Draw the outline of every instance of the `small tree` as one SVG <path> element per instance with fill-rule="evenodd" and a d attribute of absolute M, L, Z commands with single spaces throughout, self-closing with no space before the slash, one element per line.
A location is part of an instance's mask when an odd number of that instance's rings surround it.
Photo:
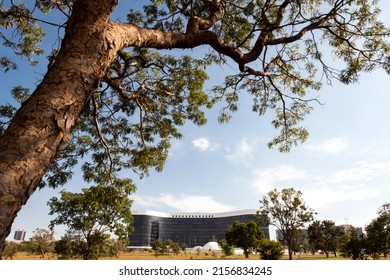
<path fill-rule="evenodd" d="M 219 243 L 220 247 L 222 248 L 222 252 L 223 252 L 225 256 L 229 256 L 234 255 L 234 246 L 229 244 L 226 240 L 221 240 Z"/>
<path fill-rule="evenodd" d="M 170 249 L 174 255 L 177 255 L 175 256 L 179 255 L 179 254 L 181 250 L 180 244 L 176 243 L 177 242 L 172 242 Z"/>
<path fill-rule="evenodd" d="M 155 256 L 158 257 L 158 255 L 162 255 L 171 253 L 171 251 L 174 255 L 178 255 L 182 249 L 184 251 L 187 246 L 187 245 L 183 243 L 181 244 L 175 242 L 169 239 L 161 240 L 157 239 L 155 240 L 154 240 L 152 244 L 152 248 L 155 253 Z"/>
<path fill-rule="evenodd" d="M 37 228 L 33 233 L 35 234 L 30 238 L 30 243 L 29 250 L 30 248 L 30 253 L 38 255 L 42 258 L 46 258 L 47 254 L 53 253 L 55 244 L 54 241 L 54 232 L 46 229 Z"/>
<path fill-rule="evenodd" d="M 302 192 L 294 190 L 294 188 L 284 188 L 280 192 L 276 189 L 268 193 L 268 196 L 264 196 L 260 202 L 261 205 L 258 214 L 267 218 L 269 223 L 273 225 L 279 229 L 282 236 L 287 245 L 289 254 L 289 259 L 292 260 L 293 245 L 294 237 L 298 234 L 298 229 L 302 227 L 307 223 L 312 221 L 315 214 L 314 210 L 307 206 L 302 199 Z"/>
<path fill-rule="evenodd" d="M 88 259 L 97 259 L 103 257 L 112 257 L 114 256 L 119 257 L 119 253 L 122 251 L 124 246 L 123 243 L 118 240 L 111 239 L 107 234 L 102 237 L 105 240 L 101 241 L 96 236 L 95 239 L 101 242 L 95 242 L 94 246 L 92 246 L 88 249 L 87 245 L 84 241 L 80 233 L 68 231 L 61 239 L 55 242 L 55 248 L 54 250 L 58 257 L 58 259 L 81 259 L 79 258 Z M 88 253 L 88 257 L 84 256 Z"/>
<path fill-rule="evenodd" d="M 187 244 L 183 243 L 180 243 L 179 245 L 182 251 L 186 254 L 186 248 L 188 247 Z"/>
<path fill-rule="evenodd" d="M 68 231 L 60 240 L 56 241 L 54 251 L 57 255 L 58 259 L 64 259 L 62 260 L 73 259 L 82 258 L 82 247 L 83 242 L 78 238 L 74 235 Z"/>
<path fill-rule="evenodd" d="M 2 257 L 6 258 L 4 259 L 8 259 L 12 260 L 16 255 L 19 250 L 18 245 L 17 243 L 13 242 L 6 242 L 6 244 L 3 252 L 2 253 Z"/>
<path fill-rule="evenodd" d="M 116 235 L 118 239 L 124 242 L 128 240 L 128 235 L 132 232 L 131 221 L 132 223 L 131 206 L 131 201 L 128 197 L 133 190 L 135 188 L 129 180 L 123 180 L 115 179 L 107 186 L 103 184 L 82 190 L 82 193 L 74 193 L 62 191 L 60 199 L 53 197 L 48 203 L 51 215 L 58 215 L 55 219 L 51 221 L 50 226 L 52 228 L 56 225 L 63 224 L 67 225 L 70 231 L 79 236 L 81 243 L 86 246 L 80 246 L 83 251 L 83 259 L 96 259 L 106 254 L 104 251 L 105 245 L 110 239 L 110 234 Z"/>
<path fill-rule="evenodd" d="M 228 244 L 242 248 L 244 252 L 245 258 L 248 258 L 251 252 L 255 252 L 258 247 L 260 240 L 264 238 L 264 234 L 261 230 L 259 225 L 253 221 L 251 222 L 244 223 L 237 221 L 226 231 L 225 238 Z"/>
<path fill-rule="evenodd" d="M 353 227 L 351 225 L 345 232 L 344 238 L 343 238 L 341 246 L 341 255 L 344 257 L 350 258 L 354 260 L 364 260 L 368 258 L 368 251 L 366 250 L 367 246 L 367 240 L 364 235 L 359 235 L 357 230 Z"/>
<path fill-rule="evenodd" d="M 259 246 L 257 250 L 262 260 L 277 260 L 281 259 L 284 253 L 284 248 L 279 242 L 272 240 L 266 239 L 262 239 L 259 244 Z"/>
<path fill-rule="evenodd" d="M 161 254 L 165 254 L 169 255 L 171 251 L 171 249 L 173 246 L 173 241 L 169 239 L 164 239 L 161 244 Z"/>
<path fill-rule="evenodd" d="M 156 259 L 160 253 L 161 255 L 162 249 L 162 242 L 158 239 L 157 239 L 152 242 L 152 249 L 154 252 Z"/>

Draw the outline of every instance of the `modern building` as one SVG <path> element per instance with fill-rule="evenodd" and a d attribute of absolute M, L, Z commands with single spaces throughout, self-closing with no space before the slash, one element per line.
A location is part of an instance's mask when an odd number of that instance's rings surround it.
<path fill-rule="evenodd" d="M 19 241 L 24 241 L 26 233 L 25 230 L 17 230 L 16 232 L 15 230 L 14 239 L 14 240 Z"/>
<path fill-rule="evenodd" d="M 238 211 L 219 213 L 166 213 L 150 211 L 133 211 L 134 224 L 133 222 L 134 231 L 130 237 L 130 247 L 150 247 L 154 240 L 159 239 L 161 240 L 168 239 L 178 243 L 184 243 L 189 247 L 202 246 L 209 242 L 215 241 L 219 241 L 225 238 L 225 234 L 228 228 L 236 221 L 247 222 L 256 220 L 256 210 L 242 210 Z M 268 224 L 262 224 L 261 228 L 267 238 L 269 238 L 269 228 Z"/>

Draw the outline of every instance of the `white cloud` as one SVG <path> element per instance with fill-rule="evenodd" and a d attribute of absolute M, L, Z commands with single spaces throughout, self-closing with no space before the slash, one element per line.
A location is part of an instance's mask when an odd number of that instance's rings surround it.
<path fill-rule="evenodd" d="M 203 152 L 206 151 L 214 151 L 218 149 L 219 145 L 216 143 L 211 142 L 208 138 L 204 137 L 201 137 L 197 138 L 192 141 L 192 145 L 198 150 Z"/>
<path fill-rule="evenodd" d="M 197 149 L 201 151 L 205 151 L 210 147 L 210 143 L 208 139 L 204 137 L 200 137 L 202 138 L 198 138 L 192 141 L 192 145 Z"/>
<path fill-rule="evenodd" d="M 235 207 L 217 202 L 215 199 L 209 196 L 185 195 L 181 195 L 175 196 L 171 194 L 162 194 L 156 197 L 150 196 L 145 196 L 133 195 L 132 198 L 135 204 L 148 210 L 155 209 L 159 211 L 164 208 L 170 207 L 179 212 L 223 212 L 235 210 Z"/>
<path fill-rule="evenodd" d="M 333 203 L 345 201 L 361 201 L 379 196 L 383 193 L 378 190 L 368 190 L 359 189 L 361 190 L 352 189 L 348 187 L 339 187 L 327 188 L 324 187 L 320 188 L 303 190 L 303 196 L 305 201 L 308 205 L 316 210 L 323 207 Z"/>
<path fill-rule="evenodd" d="M 293 187 L 298 190 L 302 191 L 305 200 L 309 206 L 315 209 L 323 207 L 333 203 L 345 201 L 361 201 L 372 198 L 377 197 L 383 193 L 382 189 L 368 187 L 368 183 L 372 182 L 375 178 L 390 171 L 390 164 L 382 162 L 367 162 L 363 161 L 355 164 L 351 167 L 326 174 L 314 174 L 291 165 L 281 165 L 276 167 L 260 170 L 253 171 L 254 178 L 252 179 L 251 186 L 255 189 L 258 194 L 264 195 L 274 188 L 278 188 Z"/>
<path fill-rule="evenodd" d="M 236 163 L 242 163 L 246 164 L 254 158 L 254 156 L 256 141 L 251 141 L 251 142 L 244 137 L 245 138 L 242 138 L 239 144 L 232 150 L 228 149 L 228 153 L 226 156 L 229 161 Z"/>
<path fill-rule="evenodd" d="M 333 138 L 320 143 L 314 144 L 310 144 L 306 146 L 308 150 L 316 152 L 324 153 L 329 154 L 337 154 L 344 151 L 348 149 L 348 145 L 346 141 L 342 138 Z"/>
<path fill-rule="evenodd" d="M 277 167 L 254 171 L 253 173 L 255 177 L 251 184 L 251 186 L 257 190 L 261 194 L 267 193 L 270 189 L 282 187 L 279 185 L 284 183 L 284 187 L 291 187 L 291 181 L 303 179 L 308 177 L 305 171 L 302 170 L 290 165 L 282 165 Z"/>
<path fill-rule="evenodd" d="M 370 180 L 374 176 L 384 171 L 389 170 L 389 165 L 381 162 L 377 162 L 371 163 L 363 161 L 356 163 L 353 167 L 335 172 L 328 177 L 328 181 L 333 182 L 340 182 L 355 181 Z"/>

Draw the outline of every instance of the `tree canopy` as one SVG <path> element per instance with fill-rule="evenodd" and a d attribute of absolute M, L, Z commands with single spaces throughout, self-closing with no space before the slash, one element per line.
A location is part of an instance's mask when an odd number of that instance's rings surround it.
<path fill-rule="evenodd" d="M 382 254 L 386 258 L 389 253 L 390 249 L 390 203 L 385 203 L 379 208 L 378 212 L 378 216 L 369 223 L 365 228 L 366 232 L 367 245 L 369 253 L 374 259 L 378 259 Z"/>
<path fill-rule="evenodd" d="M 50 231 L 46 229 L 37 228 L 34 232 L 34 235 L 30 238 L 29 251 L 29 252 L 33 254 L 40 255 L 41 258 L 46 258 L 44 257 L 48 254 L 52 254 L 54 250 L 54 231 Z"/>
<path fill-rule="evenodd" d="M 26 2 L 9 0 L 0 2 L 0 38 L 1 42 L 0 71 L 7 72 L 18 68 L 17 57 L 24 57 L 33 65 L 44 52 L 40 44 L 45 38 L 45 28 L 58 28 L 59 39 L 51 43 L 52 49 L 44 54 L 48 57 L 47 71 L 35 89 L 30 90 L 16 84 L 11 93 L 20 104 L 0 104 L 0 147 L 8 147 L 0 152 L 0 252 L 16 214 L 38 186 L 56 186 L 65 184 L 71 177 L 77 163 L 83 162 L 84 179 L 91 182 L 114 178 L 123 170 L 132 170 L 142 176 L 147 175 L 150 168 L 162 169 L 172 139 L 182 137 L 179 128 L 188 120 L 200 126 L 206 123 L 204 109 L 222 101 L 221 122 L 226 122 L 237 109 L 240 95 L 244 92 L 253 96 L 253 111 L 263 116 L 267 110 L 273 110 L 275 117 L 271 124 L 280 132 L 268 145 L 288 152 L 291 147 L 307 139 L 309 133 L 299 123 L 312 111 L 312 104 L 317 100 L 309 93 L 320 90 L 322 83 L 337 80 L 347 84 L 357 81 L 360 73 L 380 68 L 390 73 L 389 29 L 378 20 L 379 11 L 376 0 L 254 1 L 245 0 L 235 1 L 217 0 L 147 1 L 141 10 L 132 2 L 120 3 L 129 11 L 126 23 L 113 20 L 119 0 L 39 0 Z M 236 64 L 237 73 L 229 76 L 209 91 L 204 90 L 208 66 L 223 65 L 232 62 Z M 200 57 L 191 57 L 183 51 L 172 53 L 172 49 L 191 49 L 200 46 L 208 46 Z M 337 64 L 327 59 L 328 52 L 337 60 Z"/>
<path fill-rule="evenodd" d="M 336 226 L 334 222 L 329 220 L 319 221 L 317 220 L 308 226 L 308 238 L 310 243 L 313 247 L 314 250 L 321 250 L 325 253 L 327 258 L 329 257 L 329 252 L 332 251 L 336 257 L 336 252 L 339 247 L 344 234 L 343 228 L 339 226 Z"/>
<path fill-rule="evenodd" d="M 270 240 L 265 238 L 260 241 L 260 242 L 259 246 L 257 250 L 260 256 L 260 259 L 265 260 L 278 260 L 282 258 L 284 254 L 284 247 L 279 242 L 272 240 Z"/>
<path fill-rule="evenodd" d="M 237 221 L 230 227 L 229 227 L 225 235 L 226 242 L 231 245 L 242 248 L 246 259 L 250 254 L 256 252 L 256 251 L 260 244 L 260 241 L 265 237 L 264 234 L 257 223 L 252 221 L 244 223 Z"/>
<path fill-rule="evenodd" d="M 279 191 L 275 189 L 269 192 L 267 196 L 264 196 L 260 201 L 260 209 L 259 214 L 263 217 L 267 218 L 270 224 L 275 226 L 280 232 L 283 239 L 287 245 L 289 253 L 289 259 L 292 260 L 292 249 L 294 237 L 296 237 L 300 229 L 313 220 L 315 214 L 315 211 L 306 205 L 302 198 L 302 192 L 298 191 L 293 188 L 285 188 Z"/>
<path fill-rule="evenodd" d="M 81 253 L 84 259 L 95 259 L 100 257 L 101 249 L 110 239 L 110 235 L 114 235 L 122 244 L 128 243 L 128 237 L 132 230 L 132 217 L 130 209 L 132 202 L 129 197 L 134 187 L 128 180 L 117 180 L 111 186 L 101 185 L 95 186 L 82 190 L 82 193 L 73 193 L 62 190 L 60 198 L 54 197 L 48 202 L 50 209 L 50 215 L 55 215 L 55 217 L 50 223 L 51 230 L 57 225 L 66 225 L 68 229 L 68 237 L 77 236 Z"/>

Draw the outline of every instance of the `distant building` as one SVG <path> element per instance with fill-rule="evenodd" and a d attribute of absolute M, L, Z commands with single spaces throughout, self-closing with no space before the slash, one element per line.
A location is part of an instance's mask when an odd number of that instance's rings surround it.
<path fill-rule="evenodd" d="M 19 241 L 24 241 L 26 233 L 25 230 L 17 230 L 16 232 L 15 230 L 14 239 L 14 240 Z"/>
<path fill-rule="evenodd" d="M 168 239 L 178 243 L 184 243 L 189 247 L 202 246 L 209 242 L 218 241 L 225 239 L 225 234 L 228 228 L 236 221 L 247 222 L 256 220 L 256 210 L 244 210 L 221 213 L 176 213 L 174 214 L 150 211 L 133 211 L 134 224 L 133 222 L 134 231 L 130 237 L 130 247 L 150 247 L 155 239 L 161 240 Z M 261 229 L 267 238 L 269 238 L 269 224 L 262 224 Z"/>

